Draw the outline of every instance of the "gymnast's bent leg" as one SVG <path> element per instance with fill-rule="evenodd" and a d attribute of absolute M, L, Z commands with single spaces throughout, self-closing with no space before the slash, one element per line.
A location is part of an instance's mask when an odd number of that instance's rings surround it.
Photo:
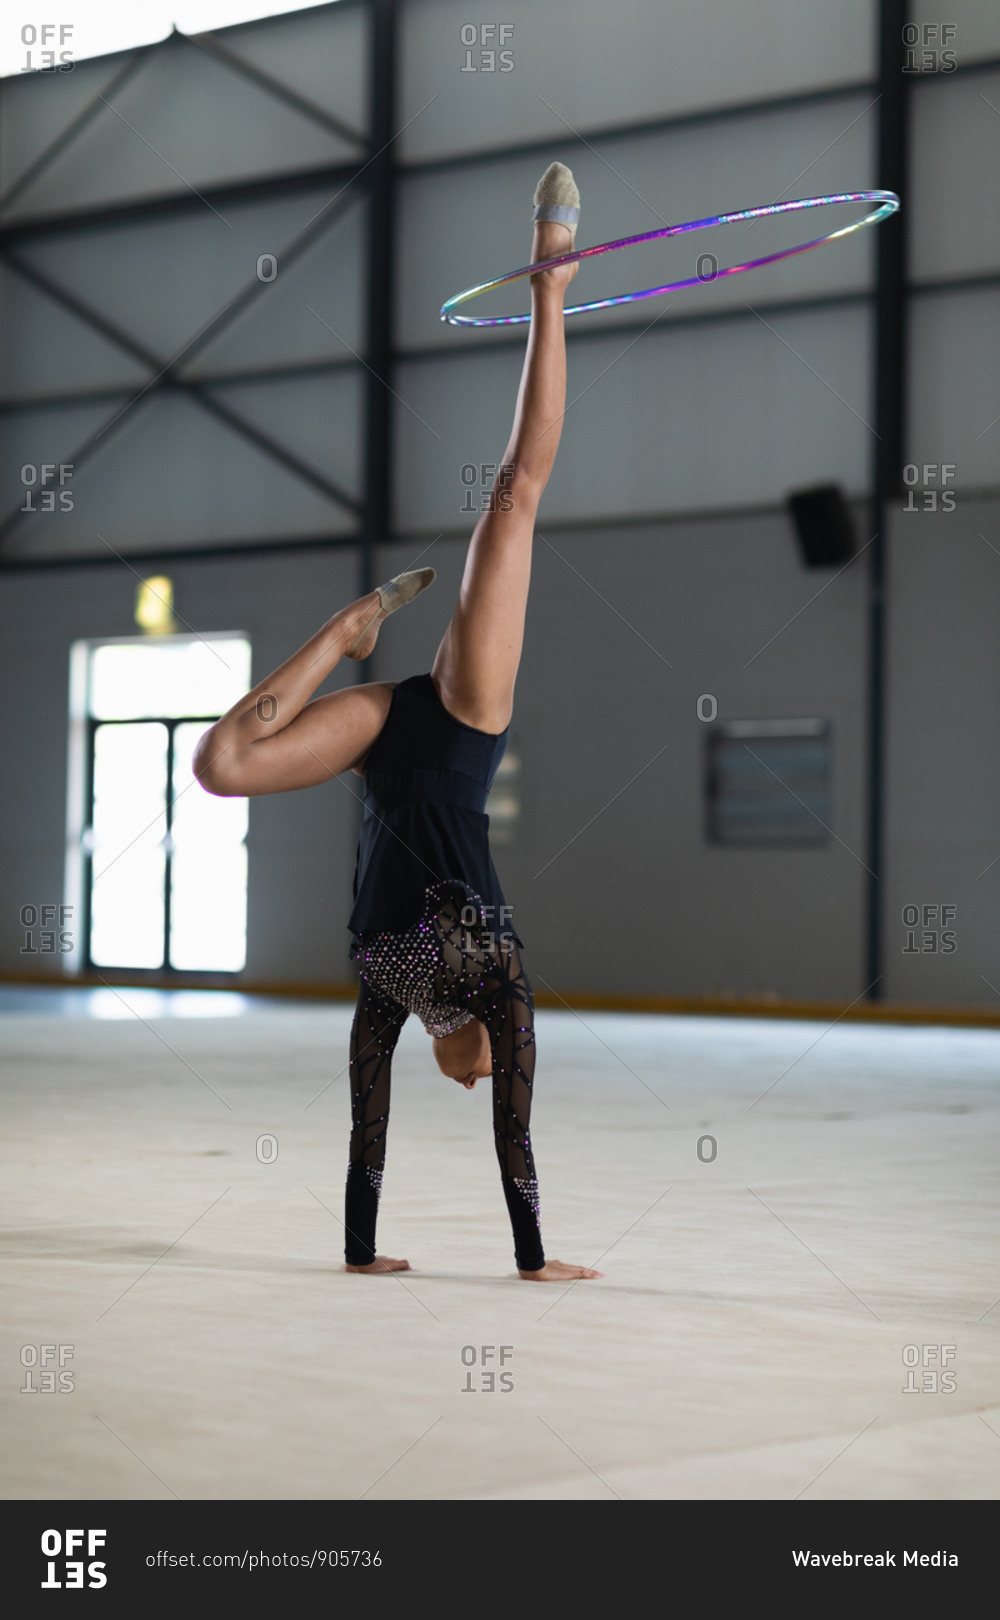
<path fill-rule="evenodd" d="M 408 1262 L 376 1254 L 375 1231 L 384 1165 L 390 1100 L 391 1060 L 403 1025 L 409 1015 L 403 1006 L 362 978 L 350 1039 L 350 1081 L 352 1124 L 345 1202 L 345 1270 L 370 1272 L 409 1269 Z"/>
<path fill-rule="evenodd" d="M 319 785 L 359 764 L 384 725 L 392 695 L 392 683 L 378 682 L 351 686 L 308 700 L 344 656 L 358 663 L 371 651 L 380 621 L 387 615 L 378 591 L 374 591 L 334 614 L 296 653 L 251 690 L 201 736 L 193 754 L 193 772 L 206 790 L 218 796 L 259 796 Z"/>

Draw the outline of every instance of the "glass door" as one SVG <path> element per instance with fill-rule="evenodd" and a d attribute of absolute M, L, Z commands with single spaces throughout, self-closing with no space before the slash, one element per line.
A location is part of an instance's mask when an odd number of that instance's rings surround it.
<path fill-rule="evenodd" d="M 246 963 L 248 800 L 209 796 L 194 777 L 191 760 L 199 737 L 249 685 L 250 644 L 242 640 L 174 637 L 96 646 L 92 649 L 89 688 L 87 803 L 84 838 L 85 967 L 239 973 Z M 215 699 L 212 713 L 191 712 L 198 695 Z"/>

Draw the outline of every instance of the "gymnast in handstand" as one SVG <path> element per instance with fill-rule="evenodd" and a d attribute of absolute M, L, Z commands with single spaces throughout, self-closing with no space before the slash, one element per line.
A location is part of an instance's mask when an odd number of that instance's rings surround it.
<path fill-rule="evenodd" d="M 349 926 L 361 982 L 349 1049 L 352 1119 L 345 1213 L 345 1269 L 366 1274 L 409 1269 L 409 1261 L 376 1253 L 375 1229 L 385 1156 L 392 1053 L 410 1011 L 422 1019 L 441 1072 L 470 1090 L 479 1078 L 492 1077 L 494 1137 L 520 1277 L 543 1282 L 599 1277 L 595 1270 L 545 1258 L 540 1231 L 538 1190 L 529 1127 L 535 1060 L 532 990 L 521 960 L 521 947 L 490 856 L 485 801 L 506 746 L 523 635 L 536 511 L 555 459 L 565 407 L 566 371 L 563 300 L 576 263 L 531 276 L 531 322 L 511 435 L 488 504 L 471 537 L 458 602 L 430 672 L 401 681 L 354 685 L 308 701 L 343 656 L 362 661 L 372 653 L 382 620 L 434 581 L 432 568 L 404 574 L 335 614 L 310 641 L 210 728 L 196 748 L 195 773 L 214 794 L 250 796 L 305 788 L 352 769 L 365 780 L 365 801 Z M 580 198 L 569 169 L 552 163 L 536 189 L 531 264 L 572 251 Z"/>

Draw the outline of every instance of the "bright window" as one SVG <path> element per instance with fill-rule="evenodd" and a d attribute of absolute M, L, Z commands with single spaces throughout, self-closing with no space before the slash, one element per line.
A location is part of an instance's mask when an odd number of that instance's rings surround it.
<path fill-rule="evenodd" d="M 208 795 L 193 776 L 191 764 L 195 743 L 213 721 L 250 687 L 250 644 L 243 637 L 169 637 L 90 645 L 87 688 L 89 766 L 83 836 L 87 963 L 96 967 L 226 972 L 241 972 L 246 962 L 247 854 L 248 801 Z"/>

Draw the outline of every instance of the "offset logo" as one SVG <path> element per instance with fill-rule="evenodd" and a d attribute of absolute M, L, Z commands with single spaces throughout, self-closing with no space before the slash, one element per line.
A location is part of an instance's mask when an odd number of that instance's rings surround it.
<path fill-rule="evenodd" d="M 41 1550 L 47 1562 L 46 1578 L 40 1583 L 43 1589 L 101 1588 L 107 1584 L 105 1561 L 95 1561 L 95 1554 L 105 1547 L 107 1535 L 106 1529 L 67 1529 L 63 1532 L 57 1529 L 47 1529 L 41 1535 Z M 88 1561 L 81 1556 L 85 1546 Z"/>

